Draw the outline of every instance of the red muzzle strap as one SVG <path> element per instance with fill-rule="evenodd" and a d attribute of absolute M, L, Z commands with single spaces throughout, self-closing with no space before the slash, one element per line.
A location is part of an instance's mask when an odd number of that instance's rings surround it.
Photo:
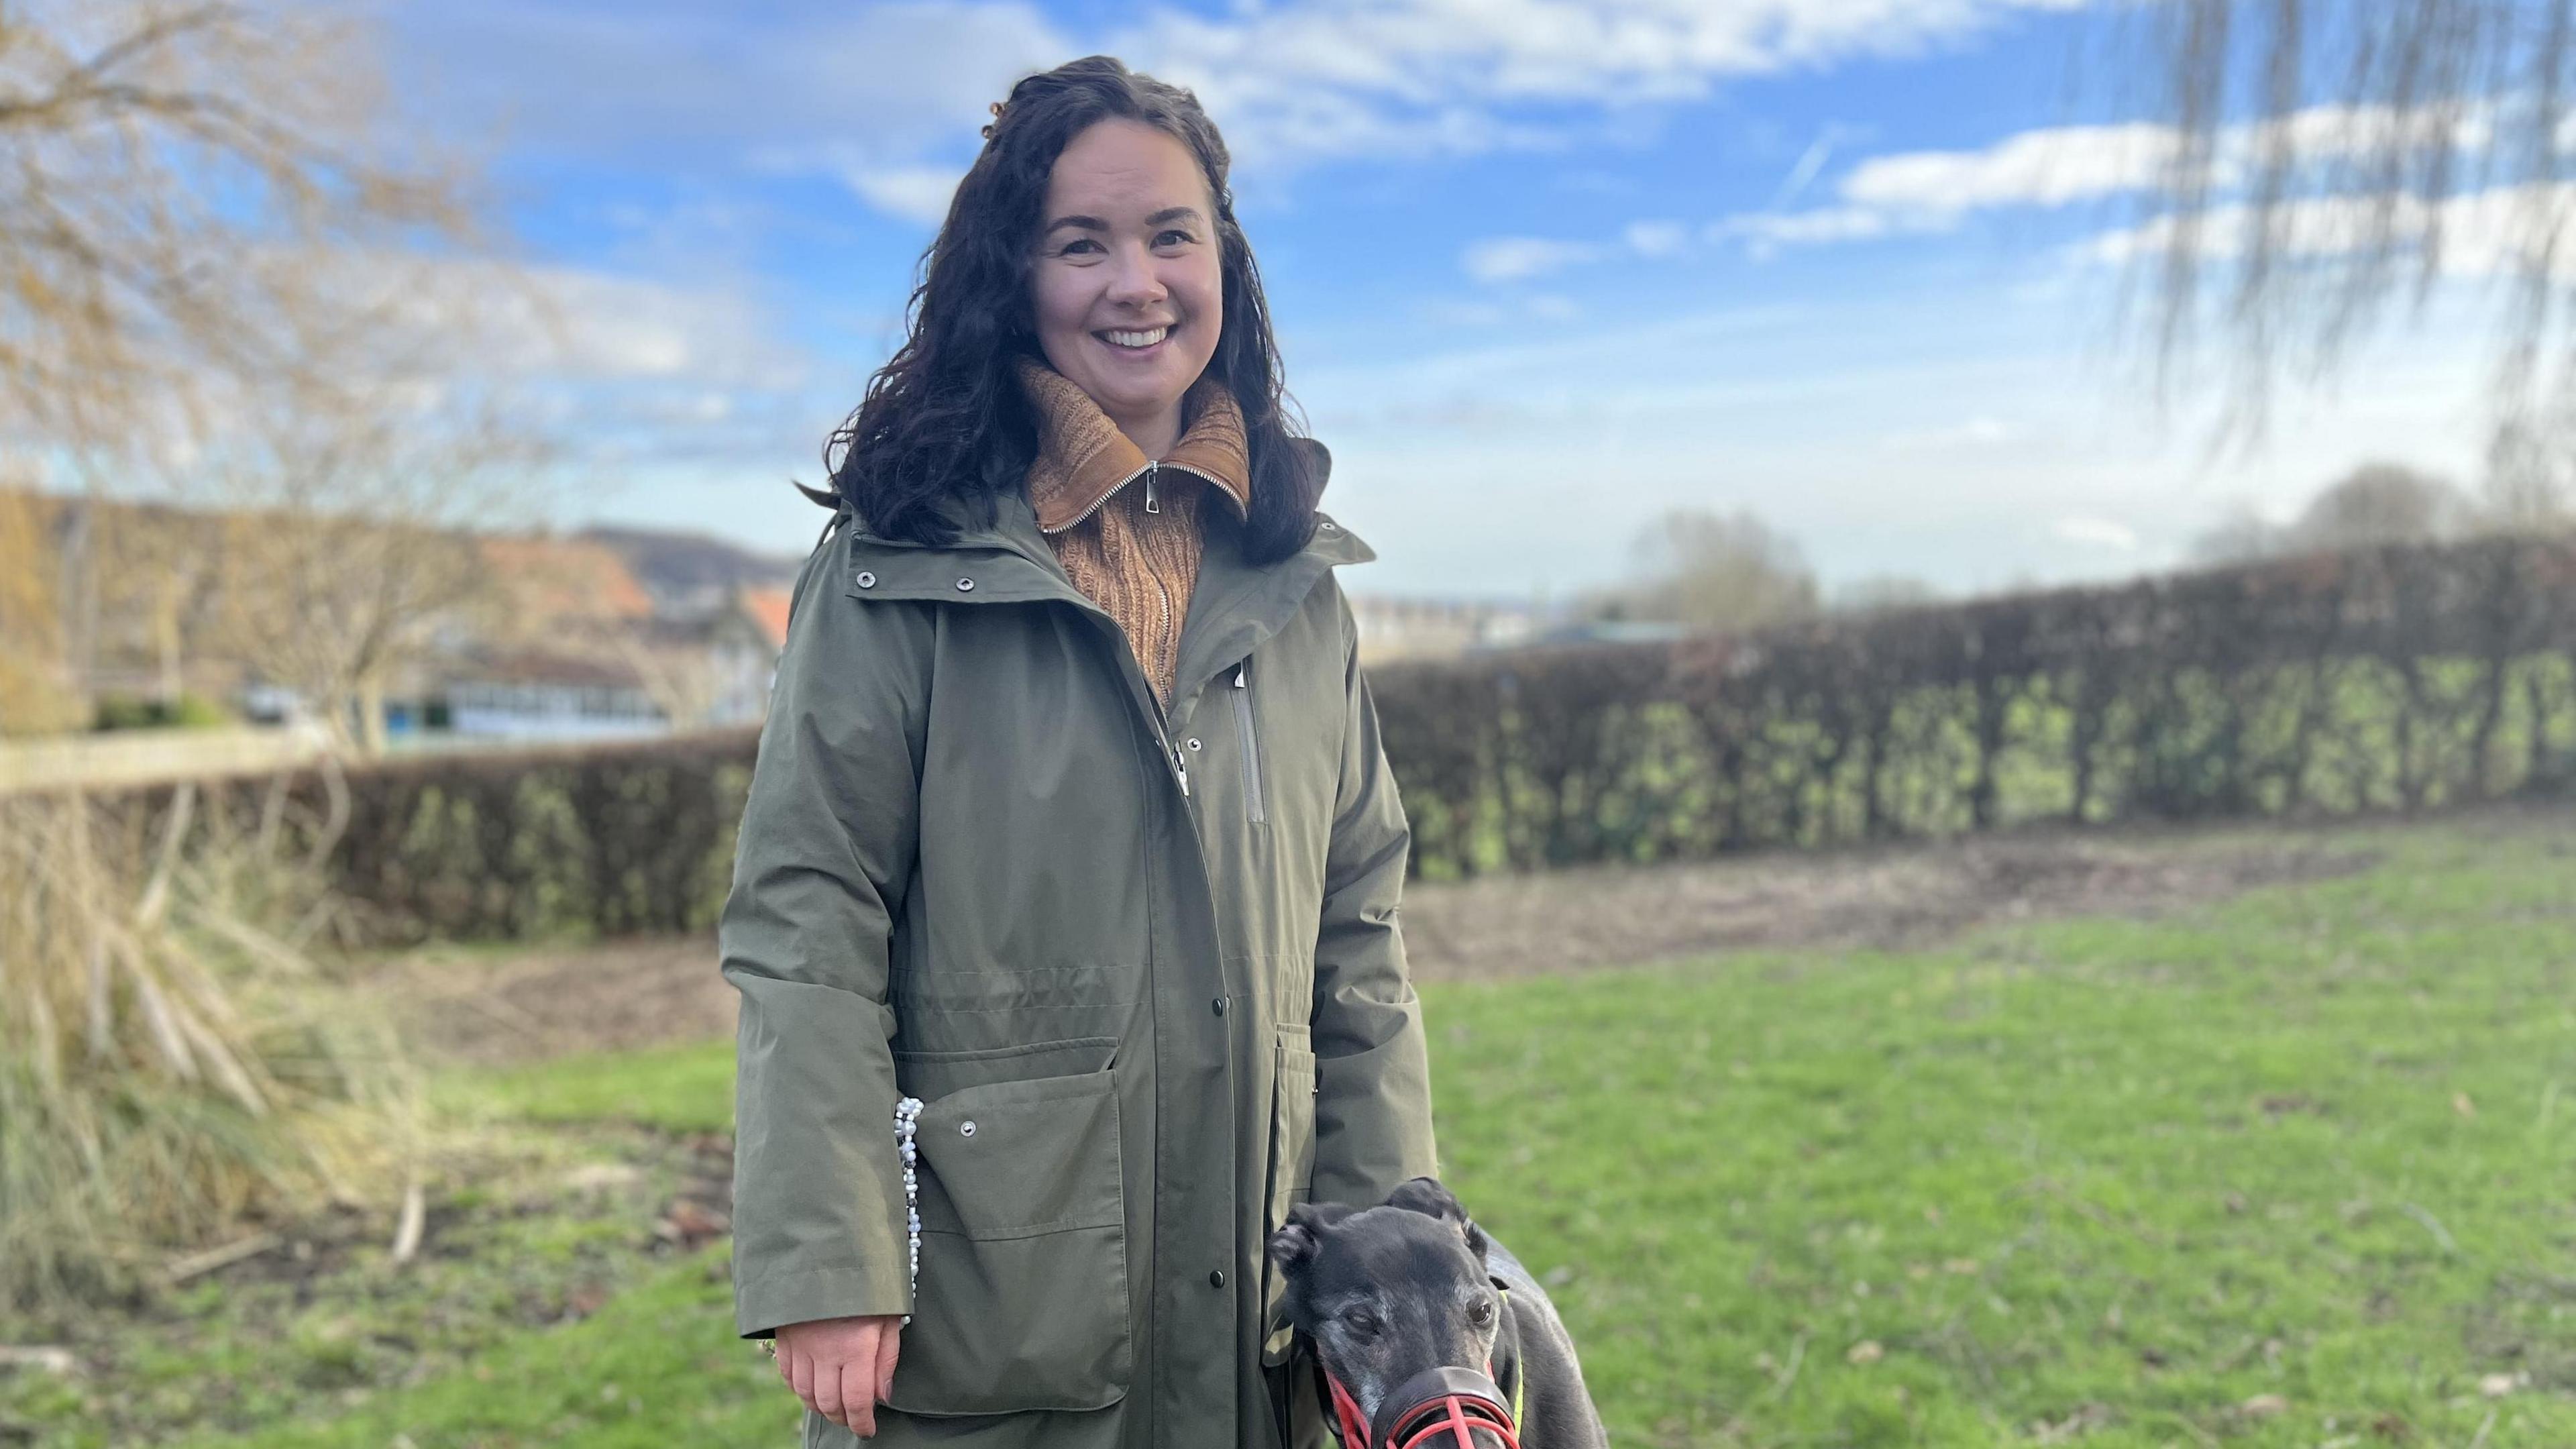
<path fill-rule="evenodd" d="M 1373 1422 L 1363 1420 L 1355 1400 L 1335 1376 L 1324 1372 L 1344 1449 L 1488 1449 L 1473 1437 L 1479 1430 L 1511 1449 L 1519 1449 L 1514 1417 L 1492 1377 L 1469 1369 L 1443 1366 L 1416 1375 L 1389 1395 Z"/>

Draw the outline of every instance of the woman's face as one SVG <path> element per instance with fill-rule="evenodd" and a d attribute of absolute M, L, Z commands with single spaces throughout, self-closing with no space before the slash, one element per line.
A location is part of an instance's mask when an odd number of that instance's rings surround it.
<path fill-rule="evenodd" d="M 1213 199 L 1190 149 L 1171 136 L 1139 122 L 1114 118 L 1091 125 L 1065 146 L 1050 174 L 1033 272 L 1032 299 L 1041 347 L 1050 366 L 1082 388 L 1138 445 L 1157 457 L 1177 440 L 1181 399 L 1213 357 L 1222 323 L 1220 258 L 1214 232 Z"/>

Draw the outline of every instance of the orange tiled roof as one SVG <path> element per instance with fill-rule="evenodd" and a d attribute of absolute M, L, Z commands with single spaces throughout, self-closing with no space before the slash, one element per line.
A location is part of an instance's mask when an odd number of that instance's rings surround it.
<path fill-rule="evenodd" d="M 783 647 L 787 631 L 792 594 L 788 590 L 776 588 L 744 588 L 740 594 L 740 606 L 744 614 L 751 619 L 772 647 Z"/>
<path fill-rule="evenodd" d="M 653 612 L 652 599 L 614 550 L 601 544 L 579 540 L 516 536 L 481 538 L 485 559 L 512 593 L 524 614 L 536 620 L 571 618 L 638 620 L 649 618 Z"/>

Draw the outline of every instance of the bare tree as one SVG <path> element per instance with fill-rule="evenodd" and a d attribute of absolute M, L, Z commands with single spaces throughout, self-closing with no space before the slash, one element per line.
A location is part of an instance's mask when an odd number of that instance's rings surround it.
<path fill-rule="evenodd" d="M 2564 441 L 2576 432 L 2565 415 L 2552 420 L 2516 418 L 2499 428 L 2490 446 L 2480 505 L 2481 520 L 2486 526 L 2503 532 L 2564 528 L 2576 524 L 2576 465 Z"/>
<path fill-rule="evenodd" d="M 27 489 L 6 487 L 6 477 L 0 477 L 0 735 L 51 733 L 74 726 L 82 718 L 78 693 L 63 667 L 63 622 L 59 614 L 60 568 L 52 542 L 52 509 L 47 500 Z"/>
<path fill-rule="evenodd" d="M 97 632 L 80 626 L 112 608 L 143 616 L 166 690 L 176 685 L 196 626 L 214 620 L 254 666 L 324 702 L 357 739 L 370 736 L 347 703 L 377 691 L 464 578 L 426 538 L 460 513 L 444 493 L 499 456 L 497 413 L 458 384 L 471 353 L 458 287 L 423 289 L 423 244 L 479 241 L 465 171 L 393 132 L 362 30 L 312 9 L 203 0 L 0 0 L 0 451 L 102 495 L 148 496 L 251 517 L 175 538 L 149 528 L 129 540 L 86 539 L 89 564 L 61 579 L 58 673 L 82 685 Z M 120 571 L 143 544 L 158 544 L 147 598 Z M 515 274 L 494 265 L 476 280 L 506 294 Z"/>
<path fill-rule="evenodd" d="M 186 427 L 202 404 L 199 378 L 271 375 L 309 360 L 303 332 L 337 313 L 310 255 L 377 246 L 424 231 L 459 240 L 472 231 L 458 171 L 396 142 L 384 126 L 378 85 L 355 32 L 325 23 L 311 10 L 199 0 L 0 0 L 0 441 L 13 435 L 122 452 L 125 440 Z"/>
<path fill-rule="evenodd" d="M 2494 326 L 2499 426 L 2522 422 L 2569 387 L 2568 225 L 2576 210 L 2567 115 L 2576 69 L 2576 0 L 2174 0 L 2125 12 L 2122 58 L 2144 51 L 2151 103 L 2174 128 L 2165 170 L 2128 242 L 2150 294 L 2154 354 L 2168 383 L 2184 373 L 2204 341 L 2221 344 L 2233 426 L 2260 429 L 2276 384 L 2331 374 L 2394 314 L 2419 314 L 2444 279 L 2484 279 L 2500 288 Z"/>
<path fill-rule="evenodd" d="M 517 514 L 512 485 L 536 460 L 526 436 L 476 407 L 459 412 L 422 407 L 400 390 L 367 386 L 261 394 L 262 410 L 236 422 L 198 462 L 199 477 L 221 500 L 220 580 L 215 590 L 220 642 L 266 681 L 290 690 L 312 707 L 343 742 L 372 755 L 385 747 L 384 708 L 388 693 L 409 671 L 478 633 L 501 597 L 468 526 L 506 521 Z"/>
<path fill-rule="evenodd" d="M 1678 508 L 1641 532 L 1634 545 L 1641 582 L 1607 600 L 1600 610 L 1633 619 L 1675 622 L 1703 629 L 1749 629 L 1815 613 L 1819 605 L 1819 585 L 1798 544 L 1745 510 L 1728 515 Z"/>
<path fill-rule="evenodd" d="M 2272 522 L 2242 503 L 2190 541 L 2185 552 L 2197 564 L 2223 566 L 2294 554 L 2341 551 L 2389 544 L 2434 542 L 2489 526 L 2489 516 L 2460 488 L 2445 478 L 2400 464 L 2382 462 L 2363 465 L 2324 487 L 2286 524 Z"/>
<path fill-rule="evenodd" d="M 2471 515 L 2467 497 L 2447 480 L 2397 464 L 2377 463 L 2361 466 L 2314 496 L 2287 531 L 2289 547 L 2297 551 L 2337 551 L 2393 543 L 2430 542 L 2458 533 Z"/>

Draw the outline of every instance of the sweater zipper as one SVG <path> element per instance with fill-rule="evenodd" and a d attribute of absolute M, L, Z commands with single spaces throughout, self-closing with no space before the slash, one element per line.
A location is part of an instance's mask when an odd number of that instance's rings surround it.
<path fill-rule="evenodd" d="M 1159 498 L 1153 487 L 1153 481 L 1163 464 L 1158 460 L 1149 460 L 1148 464 L 1126 476 L 1073 518 L 1054 528 L 1042 528 L 1042 532 L 1049 534 L 1062 533 L 1082 523 L 1127 485 L 1142 479 L 1147 480 L 1148 496 L 1147 512 L 1160 513 Z M 1173 464 L 1174 470 L 1200 479 L 1233 501 L 1234 495 L 1205 473 L 1185 465 Z"/>
<path fill-rule="evenodd" d="M 1265 810 L 1261 787 L 1257 735 L 1248 679 L 1248 661 L 1238 664 L 1231 691 L 1241 745 L 1242 772 L 1250 822 L 1254 824 L 1265 823 Z"/>

